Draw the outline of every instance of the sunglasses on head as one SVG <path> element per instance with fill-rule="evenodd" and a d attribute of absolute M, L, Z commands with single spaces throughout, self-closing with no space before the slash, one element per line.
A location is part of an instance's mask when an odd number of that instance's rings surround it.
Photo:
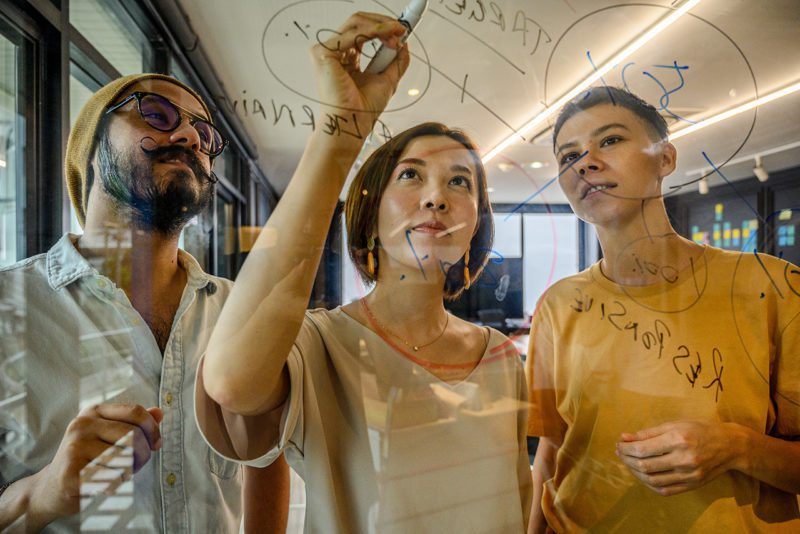
<path fill-rule="evenodd" d="M 144 92 L 134 92 L 126 98 L 108 109 L 106 114 L 116 111 L 133 99 L 136 100 L 139 113 L 143 120 L 151 127 L 159 131 L 166 132 L 174 131 L 182 122 L 183 114 L 187 115 L 190 124 L 198 133 L 200 140 L 200 150 L 211 158 L 218 156 L 228 144 L 228 140 L 224 138 L 219 130 L 207 120 L 175 104 L 163 96 L 154 93 Z"/>

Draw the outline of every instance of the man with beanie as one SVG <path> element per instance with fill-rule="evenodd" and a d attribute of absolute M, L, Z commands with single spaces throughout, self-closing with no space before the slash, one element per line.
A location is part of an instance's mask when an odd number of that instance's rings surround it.
<path fill-rule="evenodd" d="M 261 531 L 285 530 L 288 506 L 288 469 L 284 461 L 263 470 L 246 468 L 244 472 L 209 449 L 194 424 L 193 393 L 197 364 L 233 283 L 204 273 L 193 257 L 177 247 L 181 229 L 213 200 L 215 178 L 211 165 L 227 143 L 213 124 L 207 106 L 195 92 L 170 76 L 142 74 L 119 78 L 98 91 L 83 107 L 68 140 L 65 168 L 68 192 L 85 232 L 79 236 L 66 234 L 49 251 L 0 270 L 0 495 L 0 529 L 39 531 L 108 530 L 238 532 L 244 508 L 246 528 Z"/>

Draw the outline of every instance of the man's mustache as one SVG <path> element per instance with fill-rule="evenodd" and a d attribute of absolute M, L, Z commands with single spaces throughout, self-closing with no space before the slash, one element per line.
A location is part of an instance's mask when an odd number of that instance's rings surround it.
<path fill-rule="evenodd" d="M 203 179 L 211 183 L 216 183 L 217 179 L 212 172 L 207 172 L 197 156 L 192 150 L 178 145 L 172 145 L 147 149 L 142 142 L 139 146 L 152 162 L 166 160 L 180 156 L 183 161 L 185 161 L 198 179 Z"/>

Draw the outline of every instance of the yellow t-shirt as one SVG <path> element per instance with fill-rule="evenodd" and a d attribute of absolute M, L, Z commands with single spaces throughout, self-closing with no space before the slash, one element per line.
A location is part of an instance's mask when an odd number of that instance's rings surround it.
<path fill-rule="evenodd" d="M 662 273 L 664 282 L 644 287 L 620 286 L 604 276 L 598 263 L 583 272 L 555 283 L 541 299 L 534 320 L 526 370 L 530 391 L 529 435 L 550 437 L 560 444 L 554 477 L 545 483 L 542 506 L 548 522 L 556 531 L 679 532 L 800 532 L 800 515 L 797 498 L 738 472 L 729 471 L 700 488 L 665 498 L 641 484 L 613 453 L 621 432 L 633 432 L 671 421 L 697 419 L 738 423 L 774 436 L 792 438 L 800 436 L 800 325 L 800 269 L 777 258 L 755 253 L 735 253 L 707 247 L 701 257 L 681 273 L 652 264 L 647 267 Z"/>

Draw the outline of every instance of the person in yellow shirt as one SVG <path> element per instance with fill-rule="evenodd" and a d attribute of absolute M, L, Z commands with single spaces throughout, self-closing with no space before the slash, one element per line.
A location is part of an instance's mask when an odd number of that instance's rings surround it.
<path fill-rule="evenodd" d="M 554 128 L 554 150 L 560 166 L 560 184 L 576 215 L 596 228 L 604 258 L 584 271 L 555 283 L 540 300 L 534 317 L 526 369 L 531 401 L 528 435 L 541 437 L 533 466 L 534 500 L 529 532 L 780 532 L 800 532 L 800 442 L 800 358 L 797 350 L 800 333 L 800 268 L 754 250 L 738 253 L 700 245 L 679 236 L 670 224 L 661 193 L 663 180 L 676 168 L 676 149 L 668 140 L 666 123 L 654 108 L 627 91 L 606 86 L 570 102 L 561 111 Z"/>

